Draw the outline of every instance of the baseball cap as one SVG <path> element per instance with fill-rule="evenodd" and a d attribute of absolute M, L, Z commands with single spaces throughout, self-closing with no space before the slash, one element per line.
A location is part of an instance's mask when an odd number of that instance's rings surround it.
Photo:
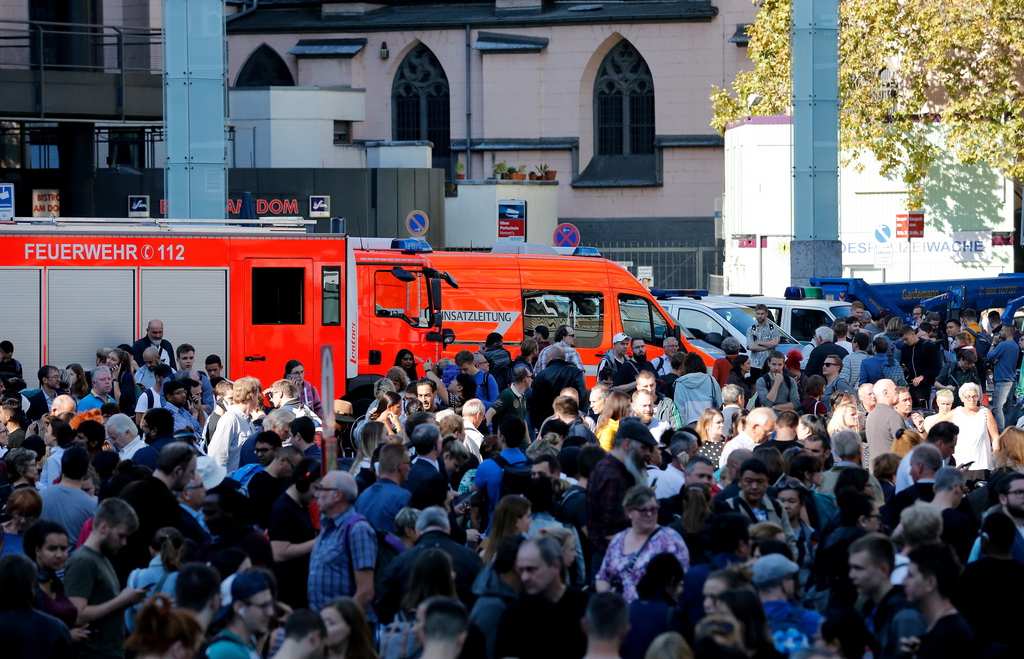
<path fill-rule="evenodd" d="M 753 575 L 752 582 L 755 586 L 771 584 L 782 580 L 799 572 L 799 565 L 780 554 L 769 554 L 758 559 L 753 565 Z"/>
<path fill-rule="evenodd" d="M 626 334 L 621 332 L 614 335 L 613 339 L 613 343 L 617 343 L 623 341 L 629 341 L 630 337 Z"/>
<path fill-rule="evenodd" d="M 234 601 L 245 601 L 259 593 L 270 589 L 270 585 L 266 577 L 258 572 L 245 572 L 231 575 L 221 582 L 221 598 L 222 604 L 215 619 L 219 621 L 224 620 Z"/>
<path fill-rule="evenodd" d="M 658 444 L 650 430 L 638 419 L 634 417 L 627 417 L 621 421 L 617 432 L 615 436 L 615 440 L 624 439 L 636 441 L 651 447 L 656 447 Z"/>

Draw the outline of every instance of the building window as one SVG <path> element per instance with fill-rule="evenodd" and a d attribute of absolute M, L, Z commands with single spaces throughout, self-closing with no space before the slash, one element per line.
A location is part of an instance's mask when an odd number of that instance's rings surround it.
<path fill-rule="evenodd" d="M 333 145 L 350 145 L 352 142 L 351 125 L 351 121 L 333 121 Z"/>
<path fill-rule="evenodd" d="M 411 50 L 403 61 L 394 80 L 392 93 L 393 109 L 393 139 L 400 141 L 430 141 L 433 145 L 434 167 L 448 170 L 452 167 L 450 145 L 450 97 L 448 80 L 440 63 L 433 53 L 424 45 L 420 44 Z"/>
<path fill-rule="evenodd" d="M 266 44 L 262 44 L 250 54 L 237 76 L 235 86 L 239 88 L 281 86 L 295 86 L 294 78 L 288 66 L 277 52 Z"/>
<path fill-rule="evenodd" d="M 653 78 L 646 62 L 632 44 L 624 39 L 610 51 L 599 68 L 594 89 L 594 106 L 596 155 L 652 155 L 654 151 L 655 123 L 655 104 Z"/>

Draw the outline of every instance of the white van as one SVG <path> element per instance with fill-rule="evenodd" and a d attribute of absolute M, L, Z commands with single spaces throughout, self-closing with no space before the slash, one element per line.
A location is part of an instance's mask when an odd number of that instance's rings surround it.
<path fill-rule="evenodd" d="M 811 342 L 816 329 L 823 325 L 832 326 L 837 319 L 844 319 L 850 315 L 850 303 L 846 302 L 811 299 L 793 299 L 756 296 L 713 296 L 704 299 L 709 302 L 727 302 L 744 305 L 752 308 L 759 304 L 766 304 L 770 318 L 774 321 L 795 339 L 805 344 Z"/>
<path fill-rule="evenodd" d="M 695 298 L 679 296 L 659 296 L 658 301 L 664 310 L 670 314 L 676 322 L 699 339 L 715 346 L 720 347 L 724 338 L 731 336 L 737 340 L 746 352 L 746 333 L 748 328 L 757 321 L 753 309 L 742 303 L 733 301 L 729 298 Z M 784 354 L 792 349 L 802 349 L 802 345 L 780 327 L 780 345 L 776 348 Z"/>

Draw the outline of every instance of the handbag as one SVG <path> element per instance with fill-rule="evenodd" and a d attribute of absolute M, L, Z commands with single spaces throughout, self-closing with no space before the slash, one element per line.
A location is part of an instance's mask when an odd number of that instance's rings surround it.
<path fill-rule="evenodd" d="M 660 531 L 663 527 L 659 526 L 651 534 L 639 549 L 631 556 L 626 565 L 625 569 L 621 571 L 615 576 L 611 582 L 611 590 L 621 595 L 624 593 L 624 584 L 621 575 L 624 573 L 631 573 L 639 557 L 650 542 Z"/>

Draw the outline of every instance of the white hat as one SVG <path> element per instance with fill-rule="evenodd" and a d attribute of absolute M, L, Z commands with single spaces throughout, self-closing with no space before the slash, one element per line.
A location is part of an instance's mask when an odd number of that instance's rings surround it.
<path fill-rule="evenodd" d="M 226 468 L 220 465 L 212 458 L 206 455 L 201 455 L 197 457 L 196 471 L 201 476 L 205 490 L 212 489 L 221 483 L 225 478 L 227 473 Z"/>

